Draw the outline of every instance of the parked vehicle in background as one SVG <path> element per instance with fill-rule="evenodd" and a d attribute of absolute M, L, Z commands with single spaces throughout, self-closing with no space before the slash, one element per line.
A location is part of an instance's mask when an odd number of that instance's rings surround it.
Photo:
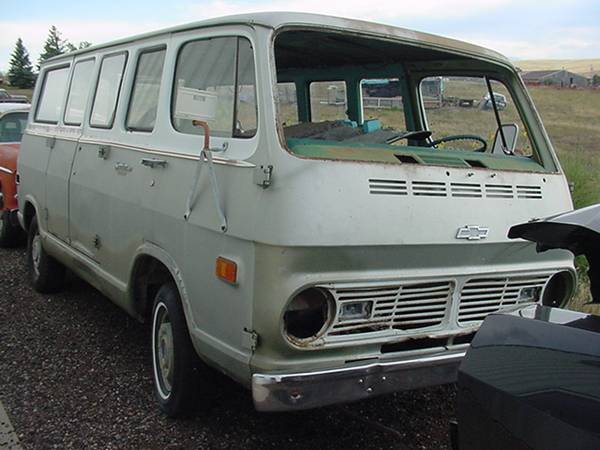
<path fill-rule="evenodd" d="M 17 158 L 21 139 L 26 126 L 29 106 L 16 103 L 2 103 L 0 107 L 0 230 L 0 247 L 14 246 L 21 241 L 22 231 L 17 219 L 17 200 L 16 177 Z"/>
<path fill-rule="evenodd" d="M 197 405 L 203 364 L 210 364 L 252 389 L 256 409 L 274 411 L 309 408 L 453 381 L 474 333 L 488 314 L 544 302 L 566 303 L 575 286 L 573 255 L 559 249 L 538 255 L 533 244 L 510 241 L 505 234 L 511 224 L 572 209 L 568 184 L 529 96 L 511 62 L 495 52 L 461 42 L 382 25 L 308 14 L 266 13 L 216 19 L 126 39 L 53 58 L 43 62 L 19 159 L 19 219 L 28 233 L 28 267 L 32 285 L 41 292 L 59 291 L 67 266 L 139 320 L 151 323 L 154 389 L 162 410 L 176 416 Z M 479 98 L 497 91 L 511 98 L 504 111 L 491 111 L 447 105 L 425 110 L 422 86 L 438 85 L 443 78 L 445 92 L 460 98 Z M 391 80 L 401 93 L 402 107 L 364 109 L 360 86 L 367 80 Z M 554 289 L 556 277 L 567 282 L 566 290 Z"/>
<path fill-rule="evenodd" d="M 24 103 L 28 104 L 29 100 L 27 96 L 23 95 L 14 94 L 10 94 L 9 92 L 4 89 L 0 89 L 0 103 Z"/>
<path fill-rule="evenodd" d="M 498 110 L 502 110 L 506 109 L 507 105 L 507 101 L 506 96 L 501 94 L 495 93 L 494 95 L 494 99 L 496 103 Z M 487 93 L 480 104 L 480 107 L 487 110 L 493 110 L 493 103 L 491 99 L 492 97 Z"/>

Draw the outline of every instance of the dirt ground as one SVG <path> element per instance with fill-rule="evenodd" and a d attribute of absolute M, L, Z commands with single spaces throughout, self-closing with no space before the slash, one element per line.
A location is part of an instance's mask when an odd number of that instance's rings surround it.
<path fill-rule="evenodd" d="M 449 447 L 448 426 L 454 414 L 455 386 L 446 386 L 396 394 L 358 403 L 284 414 L 260 413 L 254 411 L 250 392 L 221 376 L 216 381 L 217 399 L 204 412 L 185 420 L 172 420 L 160 413 L 153 398 L 150 356 L 146 329 L 123 312 L 90 286 L 73 277 L 63 293 L 50 296 L 37 294 L 27 285 L 24 267 L 24 249 L 8 250 L 0 249 L 0 398 L 25 449 L 164 449 L 220 448 L 235 449 L 440 449 Z"/>

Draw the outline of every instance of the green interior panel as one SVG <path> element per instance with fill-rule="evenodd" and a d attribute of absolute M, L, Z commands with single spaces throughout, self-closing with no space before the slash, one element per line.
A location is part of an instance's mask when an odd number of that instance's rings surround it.
<path fill-rule="evenodd" d="M 482 167 L 497 170 L 509 170 L 539 172 L 545 172 L 544 167 L 528 157 L 493 155 L 489 154 L 447 149 L 441 150 L 421 147 L 407 146 L 394 146 L 382 144 L 354 143 L 348 143 L 310 139 L 287 139 L 287 145 L 291 152 L 297 155 L 312 158 L 392 163 L 397 164 L 422 164 L 461 167 Z"/>

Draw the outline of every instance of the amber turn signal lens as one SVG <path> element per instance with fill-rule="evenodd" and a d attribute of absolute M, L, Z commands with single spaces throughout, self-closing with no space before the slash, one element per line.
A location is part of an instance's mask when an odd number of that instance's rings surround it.
<path fill-rule="evenodd" d="M 216 276 L 221 279 L 229 283 L 236 284 L 237 282 L 237 264 L 233 261 L 222 257 L 218 257 L 216 261 Z"/>

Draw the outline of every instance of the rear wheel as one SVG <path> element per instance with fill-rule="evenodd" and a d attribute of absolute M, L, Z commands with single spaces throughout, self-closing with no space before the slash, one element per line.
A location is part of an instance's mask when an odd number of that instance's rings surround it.
<path fill-rule="evenodd" d="M 0 247 L 4 248 L 13 247 L 21 243 L 22 241 L 22 231 L 18 225 L 11 223 L 10 217 L 10 213 L 7 209 L 1 212 L 0 219 Z"/>
<path fill-rule="evenodd" d="M 202 393 L 201 378 L 204 371 L 203 364 L 199 359 L 192 344 L 187 327 L 178 291 L 174 283 L 170 282 L 163 285 L 158 291 L 155 298 L 152 315 L 152 345 L 153 373 L 155 392 L 160 408 L 168 415 L 174 417 L 186 415 L 194 412 L 198 408 Z"/>
<path fill-rule="evenodd" d="M 52 257 L 44 250 L 38 224 L 37 217 L 34 217 L 30 225 L 28 234 L 27 257 L 27 268 L 30 281 L 35 290 L 41 293 L 52 293 L 60 291 L 64 285 L 65 273 L 65 267 Z"/>

